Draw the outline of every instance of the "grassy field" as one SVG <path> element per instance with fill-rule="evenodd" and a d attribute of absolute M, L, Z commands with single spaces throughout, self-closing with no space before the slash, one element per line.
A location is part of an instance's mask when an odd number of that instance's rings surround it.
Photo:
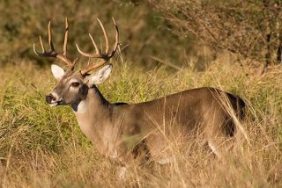
<path fill-rule="evenodd" d="M 113 1 L 97 0 L 93 1 L 85 0 L 51 0 L 47 2 L 42 0 L 10 0 L 0 2 L 0 14 L 4 19 L 0 19 L 0 35 L 3 39 L 0 44 L 0 187 L 107 187 L 251 187 L 282 187 L 282 66 L 271 67 L 265 75 L 255 74 L 262 71 L 245 59 L 241 62 L 217 49 L 209 49 L 190 33 L 190 24 L 183 22 L 189 29 L 185 30 L 176 20 L 165 19 L 170 10 L 182 19 L 187 20 L 175 7 L 184 8 L 173 1 L 162 2 L 169 9 L 159 9 L 146 1 L 132 0 Z M 123 181 L 119 181 L 116 172 L 118 166 L 99 154 L 93 145 L 81 132 L 71 109 L 65 106 L 51 108 L 45 101 L 45 95 L 50 92 L 56 83 L 47 64 L 51 62 L 35 57 L 31 47 L 41 34 L 46 41 L 46 29 L 48 21 L 52 19 L 55 45 L 61 47 L 64 18 L 69 17 L 70 28 L 69 39 L 69 52 L 71 56 L 76 54 L 75 42 L 79 43 L 85 51 L 93 48 L 86 33 L 91 32 L 99 44 L 103 43 L 101 32 L 97 25 L 97 16 L 103 21 L 111 39 L 113 33 L 112 17 L 116 18 L 121 34 L 120 38 L 123 58 L 118 58 L 113 62 L 114 66 L 113 73 L 107 81 L 99 87 L 109 101 L 135 103 L 146 101 L 183 90 L 206 86 L 215 87 L 241 96 L 248 104 L 246 119 L 241 124 L 242 129 L 232 140 L 233 147 L 228 151 L 222 150 L 222 158 L 218 159 L 201 146 L 201 138 L 191 138 L 190 142 L 177 146 L 172 143 L 173 159 L 171 164 L 162 166 L 154 164 L 139 166 L 134 162 L 130 163 L 127 175 Z M 263 57 L 258 64 L 262 65 L 265 60 Z M 236 39 L 236 46 L 243 48 Z M 259 39 L 253 41 L 265 45 Z M 249 41 L 242 40 L 245 45 Z M 223 27 L 221 31 L 227 31 Z M 220 35 L 225 39 L 231 39 Z"/>
<path fill-rule="evenodd" d="M 2 187 L 113 187 L 121 186 L 126 187 L 232 187 L 282 187 L 282 179 L 282 71 L 281 67 L 275 67 L 263 76 L 257 76 L 251 73 L 247 68 L 243 69 L 238 64 L 230 62 L 216 62 L 204 72 L 196 72 L 186 69 L 176 72 L 166 71 L 164 67 L 149 71 L 135 68 L 129 63 L 114 62 L 113 76 L 99 88 L 109 101 L 140 102 L 145 101 L 179 91 L 192 88 L 206 86 L 218 87 L 224 90 L 238 94 L 248 102 L 247 118 L 242 125 L 247 134 L 246 138 L 239 133 L 234 140 L 234 145 L 230 150 L 223 153 L 222 159 L 216 159 L 198 146 L 200 141 L 196 138 L 181 148 L 174 148 L 174 163 L 165 166 L 151 165 L 144 167 L 129 163 L 129 171 L 124 181 L 118 181 L 115 173 L 117 166 L 101 156 L 80 131 L 73 113 L 69 107 L 50 108 L 45 102 L 45 94 L 51 90 L 55 83 L 48 67 L 44 68 L 37 67 L 34 62 L 18 61 L 17 63 L 9 62 L 0 69 L 0 158 L 1 162 L 0 173 L 0 180 Z"/>

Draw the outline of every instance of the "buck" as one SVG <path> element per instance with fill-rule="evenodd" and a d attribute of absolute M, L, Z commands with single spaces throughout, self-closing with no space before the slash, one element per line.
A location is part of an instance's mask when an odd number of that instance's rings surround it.
<path fill-rule="evenodd" d="M 52 40 L 51 23 L 48 24 L 48 41 L 50 48 L 47 52 L 43 45 L 41 37 L 39 38 L 42 49 L 42 52 L 38 52 L 34 46 L 34 50 L 37 55 L 44 57 L 53 57 L 62 61 L 67 67 L 66 71 L 57 65 L 51 65 L 51 71 L 58 82 L 52 92 L 46 96 L 46 100 L 51 106 L 68 105 L 72 108 L 82 132 L 91 140 L 101 154 L 109 158 L 122 164 L 126 164 L 128 160 L 132 160 L 139 156 L 160 163 L 164 163 L 169 162 L 169 157 L 166 152 L 167 141 L 165 136 L 175 134 L 184 139 L 198 133 L 203 136 L 203 140 L 212 148 L 212 142 L 216 137 L 225 139 L 232 137 L 236 132 L 236 127 L 232 117 L 232 113 L 229 113 L 221 99 L 223 95 L 237 119 L 243 118 L 245 105 L 242 99 L 235 95 L 213 88 L 206 87 L 187 90 L 150 101 L 135 104 L 119 103 L 111 103 L 104 98 L 97 86 L 105 81 L 109 76 L 113 67 L 109 60 L 117 53 L 119 45 L 119 33 L 118 26 L 113 18 L 115 30 L 115 42 L 112 48 L 109 47 L 109 42 L 107 33 L 101 21 L 97 19 L 103 33 L 105 42 L 105 51 L 99 49 L 93 37 L 89 34 L 91 40 L 95 49 L 95 53 L 87 53 L 82 51 L 80 47 L 76 44 L 76 48 L 81 55 L 91 59 L 94 58 L 98 60 L 94 63 L 88 63 L 79 70 L 75 70 L 76 61 L 71 60 L 67 55 L 68 23 L 66 19 L 64 38 L 63 49 L 60 53 L 55 50 Z"/>

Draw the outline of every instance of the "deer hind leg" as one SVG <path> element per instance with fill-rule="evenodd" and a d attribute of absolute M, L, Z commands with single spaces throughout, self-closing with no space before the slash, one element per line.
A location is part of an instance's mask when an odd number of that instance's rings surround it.
<path fill-rule="evenodd" d="M 221 159 L 227 154 L 231 151 L 234 146 L 234 139 L 233 137 L 229 137 L 229 138 L 224 137 L 222 138 L 219 137 L 215 138 L 210 138 L 206 140 L 205 145 L 208 150 L 217 158 Z"/>
<path fill-rule="evenodd" d="M 215 156 L 216 157 L 220 159 L 222 158 L 222 155 L 220 151 L 219 152 L 219 148 L 215 141 L 211 139 L 210 138 L 207 142 L 208 149 L 211 150 L 211 151 Z"/>

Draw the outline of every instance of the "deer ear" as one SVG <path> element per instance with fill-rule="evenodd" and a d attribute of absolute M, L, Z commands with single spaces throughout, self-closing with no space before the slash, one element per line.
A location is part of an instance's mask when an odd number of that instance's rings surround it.
<path fill-rule="evenodd" d="M 53 64 L 51 66 L 51 71 L 53 75 L 55 78 L 55 79 L 60 80 L 61 80 L 64 75 L 65 75 L 65 72 L 60 66 Z"/>
<path fill-rule="evenodd" d="M 110 64 L 108 65 L 107 65 L 102 68 L 88 77 L 88 85 L 92 86 L 93 85 L 98 85 L 102 83 L 110 76 L 112 69 L 113 66 Z"/>

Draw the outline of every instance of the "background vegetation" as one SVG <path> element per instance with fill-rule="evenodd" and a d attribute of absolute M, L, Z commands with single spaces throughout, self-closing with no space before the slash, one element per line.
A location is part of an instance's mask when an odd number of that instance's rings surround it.
<path fill-rule="evenodd" d="M 88 0 L 81 0 L 60 1 L 50 0 L 46 5 L 46 1 L 40 0 L 22 1 L 24 0 L 13 0 L 0 3 L 1 16 L 6 19 L 1 19 L 0 23 L 1 31 L 0 35 L 5 39 L 1 43 L 0 47 L 2 60 L 22 58 L 34 61 L 34 54 L 32 50 L 32 44 L 38 41 L 38 36 L 41 35 L 46 38 L 48 21 L 51 20 L 54 28 L 54 39 L 58 44 L 62 44 L 64 27 L 64 18 L 68 17 L 70 24 L 69 48 L 70 52 L 69 55 L 75 57 L 78 55 L 75 49 L 75 41 L 85 48 L 92 51 L 93 47 L 88 36 L 89 31 L 95 37 L 98 42 L 102 42 L 101 31 L 97 23 L 97 16 L 101 19 L 109 32 L 114 31 L 112 21 L 112 16 L 116 19 L 121 32 L 121 40 L 124 57 L 135 64 L 150 67 L 158 65 L 159 60 L 174 62 L 171 64 L 179 64 L 183 62 L 191 46 L 189 39 L 181 40 L 175 35 L 169 31 L 162 16 L 156 12 L 153 12 L 149 5 L 145 3 L 135 4 L 129 1 L 122 1 L 98 0 L 94 1 Z M 36 61 L 42 62 L 41 58 Z"/>
<path fill-rule="evenodd" d="M 281 85 L 282 81 L 281 66 L 277 61 L 262 75 L 257 74 L 265 64 L 268 52 L 266 43 L 248 37 L 253 36 L 266 29 L 258 30 L 250 29 L 256 33 L 241 33 L 241 38 L 234 38 L 239 21 L 232 16 L 226 17 L 227 13 L 240 15 L 242 26 L 256 28 L 261 11 L 257 11 L 258 16 L 253 24 L 249 21 L 252 14 L 245 14 L 246 3 L 253 3 L 252 11 L 266 5 L 258 1 L 219 1 L 212 0 L 205 4 L 198 4 L 193 1 L 131 1 L 73 0 L 67 1 L 17 0 L 5 0 L 0 2 L 0 36 L 3 36 L 0 45 L 1 54 L 0 60 L 0 182 L 2 187 L 113 187 L 121 186 L 137 187 L 282 187 L 282 92 Z M 71 109 L 67 107 L 50 108 L 44 101 L 45 94 L 56 84 L 50 73 L 49 64 L 55 60 L 45 60 L 35 57 L 32 51 L 32 43 L 37 42 L 39 34 L 46 38 L 46 28 L 49 19 L 53 21 L 54 35 L 57 47 L 62 43 L 63 22 L 66 15 L 70 21 L 69 55 L 74 58 L 78 55 L 74 48 L 74 43 L 78 42 L 85 50 L 93 50 L 87 35 L 90 31 L 101 44 L 101 32 L 97 26 L 96 17 L 100 18 L 109 32 L 113 31 L 111 16 L 117 20 L 121 33 L 122 53 L 112 61 L 115 66 L 112 77 L 99 88 L 109 101 L 140 102 L 149 100 L 186 89 L 205 86 L 217 87 L 237 94 L 244 98 L 248 104 L 247 118 L 242 124 L 247 134 L 247 139 L 239 134 L 233 139 L 234 147 L 223 153 L 223 159 L 215 159 L 198 145 L 202 141 L 195 138 L 181 148 L 174 147 L 174 162 L 166 166 L 153 165 L 147 168 L 129 164 L 129 173 L 124 181 L 118 181 L 115 172 L 117 166 L 98 154 L 91 143 L 81 133 Z M 220 38 L 212 40 L 205 30 L 197 30 L 196 24 L 201 23 L 205 17 L 207 23 L 214 23 L 216 17 L 220 27 L 212 31 L 217 33 Z M 273 52 L 277 55 L 281 35 L 272 28 L 273 37 L 271 37 Z M 255 42 L 255 50 L 243 56 L 240 51 L 248 48 L 248 40 Z M 210 14 L 197 20 L 189 19 L 188 13 L 193 15 L 197 11 Z M 281 15 L 277 14 L 273 19 L 260 19 L 259 23 L 263 24 L 270 20 L 281 20 Z M 229 35 L 225 34 L 226 25 L 220 25 L 224 20 L 231 24 Z M 238 50 L 230 52 L 226 44 L 234 44 L 235 40 L 241 44 L 232 46 Z M 280 1 L 270 1 L 275 8 L 281 9 Z M 211 30 L 218 25 L 210 25 Z M 274 11 L 262 15 L 274 14 Z M 266 35 L 261 33 L 261 40 Z M 254 53 L 260 54 L 253 58 Z"/>
<path fill-rule="evenodd" d="M 266 71 L 268 65 L 282 63 L 282 28 L 281 24 L 282 20 L 282 2 L 279 0 L 248 0 L 244 1 L 240 0 L 225 1 L 217 0 L 207 0 L 175 1 L 165 0 L 160 3 L 156 0 L 149 0 L 154 7 L 162 12 L 167 20 L 172 24 L 175 29 L 175 32 L 182 36 L 193 34 L 195 38 L 201 41 L 201 43 L 213 48 L 215 54 L 223 50 L 233 53 L 244 59 L 248 58 L 256 61 L 264 62 L 264 67 L 263 71 Z"/>

